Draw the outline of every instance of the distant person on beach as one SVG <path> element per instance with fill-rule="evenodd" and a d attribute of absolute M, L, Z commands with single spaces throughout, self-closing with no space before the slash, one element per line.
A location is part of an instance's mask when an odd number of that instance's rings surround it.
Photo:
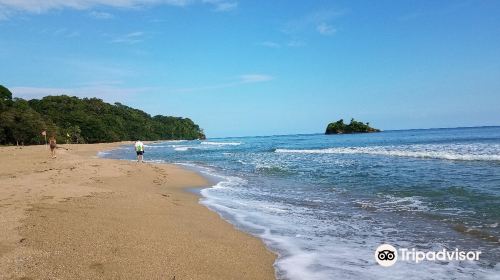
<path fill-rule="evenodd" d="M 144 144 L 139 140 L 138 139 L 135 143 L 135 148 L 137 156 L 137 161 L 139 162 L 143 162 L 144 146 Z"/>
<path fill-rule="evenodd" d="M 55 136 L 51 136 L 49 139 L 49 145 L 51 152 L 51 156 L 52 158 L 56 158 L 57 157 L 56 154 L 56 149 L 57 145 L 56 141 Z"/>

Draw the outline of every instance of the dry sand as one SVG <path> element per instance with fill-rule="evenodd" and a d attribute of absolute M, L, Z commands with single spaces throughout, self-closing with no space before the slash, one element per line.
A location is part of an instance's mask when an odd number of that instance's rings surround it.
<path fill-rule="evenodd" d="M 97 151 L 111 148 L 117 144 L 60 146 L 57 159 L 51 159 L 46 146 L 14 147 L 0 147 L 0 279 L 218 279 L 274 279 L 274 254 L 268 251 L 260 240 L 236 230 L 216 214 L 198 203 L 198 197 L 183 188 L 204 186 L 208 183 L 197 174 L 172 165 L 140 164 L 134 162 L 102 159 L 96 157 Z"/>

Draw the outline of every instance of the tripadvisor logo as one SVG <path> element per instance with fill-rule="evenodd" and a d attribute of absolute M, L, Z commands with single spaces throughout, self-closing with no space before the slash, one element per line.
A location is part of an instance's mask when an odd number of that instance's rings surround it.
<path fill-rule="evenodd" d="M 414 248 L 410 249 L 406 248 L 401 248 L 397 249 L 391 245 L 387 244 L 381 244 L 375 251 L 375 259 L 380 266 L 389 267 L 395 264 L 397 260 L 413 262 L 417 264 L 425 260 L 430 261 L 478 261 L 481 251 L 459 251 L 458 249 L 452 250 L 443 249 L 438 251 L 419 251 Z"/>
<path fill-rule="evenodd" d="M 387 267 L 391 266 L 395 264 L 397 260 L 397 250 L 392 245 L 386 244 L 382 244 L 376 249 L 375 254 L 375 258 L 378 264 L 382 266 Z"/>

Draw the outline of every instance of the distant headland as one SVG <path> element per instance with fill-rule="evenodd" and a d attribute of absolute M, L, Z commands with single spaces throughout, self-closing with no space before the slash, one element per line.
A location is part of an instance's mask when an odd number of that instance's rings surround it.
<path fill-rule="evenodd" d="M 25 144 L 39 144 L 44 143 L 44 135 L 49 136 L 54 135 L 59 143 L 92 143 L 113 142 L 129 140 L 172 140 L 183 139 L 187 140 L 200 139 L 206 139 L 203 130 L 189 118 L 176 117 L 160 115 L 152 116 L 143 111 L 129 107 L 119 103 L 109 104 L 98 98 L 85 98 L 81 99 L 77 97 L 64 95 L 56 96 L 47 96 L 40 99 L 25 100 L 20 98 L 13 98 L 9 89 L 0 84 L 0 145 Z"/>
<path fill-rule="evenodd" d="M 335 122 L 329 123 L 326 129 L 325 134 L 342 134 L 361 133 L 365 133 L 380 132 L 380 130 L 375 128 L 370 127 L 369 122 L 365 123 L 357 121 L 353 119 L 352 118 L 350 124 L 345 124 L 343 120 L 344 119 L 341 119 Z"/>

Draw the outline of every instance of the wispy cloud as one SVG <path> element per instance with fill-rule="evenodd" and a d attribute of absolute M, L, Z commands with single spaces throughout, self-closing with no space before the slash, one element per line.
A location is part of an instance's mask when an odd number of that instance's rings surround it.
<path fill-rule="evenodd" d="M 264 47 L 273 48 L 280 48 L 281 46 L 281 44 L 276 42 L 270 41 L 265 41 L 257 43 L 256 44 L 256 45 Z"/>
<path fill-rule="evenodd" d="M 23 12 L 28 13 L 39 14 L 53 10 L 69 9 L 86 10 L 98 7 L 129 8 L 133 8 L 157 5 L 166 5 L 182 7 L 189 5 L 195 2 L 194 0 L 45 0 L 41 1 L 31 0 L 0 0 L 0 18 L 6 19 L 12 16 L 13 13 L 18 13 Z"/>
<path fill-rule="evenodd" d="M 280 30 L 284 33 L 291 35 L 295 35 L 306 32 L 315 31 L 322 35 L 331 35 L 336 33 L 337 29 L 333 26 L 332 22 L 333 20 L 346 14 L 347 10 L 326 9 L 318 12 L 314 12 L 306 15 L 300 18 L 295 19 L 288 22 L 284 24 Z"/>
<path fill-rule="evenodd" d="M 63 95 L 61 94 L 80 97 L 93 97 L 100 98 L 108 102 L 124 101 L 124 98 L 148 92 L 152 90 L 152 88 L 131 88 L 119 87 L 115 85 L 109 85 L 103 84 L 101 85 L 97 84 L 95 85 L 88 86 L 69 88 L 43 87 L 20 86 L 8 88 L 12 91 L 14 96 L 26 99 L 38 99 L 48 95 Z"/>
<path fill-rule="evenodd" d="M 126 63 L 122 62 L 119 63 L 105 60 L 96 60 L 90 57 L 78 56 L 54 56 L 50 57 L 46 57 L 40 58 L 40 64 L 46 64 L 53 65 L 59 68 L 65 69 L 68 73 L 72 73 L 70 76 L 73 81 L 91 82 L 100 81 L 104 78 L 107 80 L 120 81 L 127 81 L 139 75 L 141 71 L 138 68 Z"/>
<path fill-rule="evenodd" d="M 282 48 L 297 48 L 306 46 L 306 41 L 302 38 L 309 37 L 308 34 L 315 33 L 324 36 L 331 36 L 337 33 L 338 30 L 332 22 L 336 19 L 346 14 L 349 11 L 345 9 L 324 9 L 324 10 L 313 12 L 286 22 L 282 24 L 278 31 L 288 36 L 288 40 L 278 40 L 280 41 L 270 40 L 264 41 L 254 44 L 258 46 L 277 49 Z"/>
<path fill-rule="evenodd" d="M 240 82 L 241 83 L 258 83 L 263 82 L 270 81 L 274 79 L 275 78 L 269 75 L 259 74 L 246 74 L 244 75 L 239 76 Z"/>
<path fill-rule="evenodd" d="M 263 74 L 245 74 L 234 78 L 230 82 L 217 84 L 208 85 L 193 87 L 182 88 L 170 89 L 165 90 L 166 92 L 173 93 L 197 92 L 213 90 L 220 89 L 235 87 L 240 86 L 247 84 L 251 84 L 267 82 L 275 79 L 274 77 L 269 75 Z"/>
<path fill-rule="evenodd" d="M 295 48 L 298 47 L 302 47 L 306 45 L 306 43 L 304 41 L 300 40 L 293 40 L 289 41 L 286 45 L 289 47 Z"/>
<path fill-rule="evenodd" d="M 228 88 L 252 84 L 267 82 L 273 80 L 273 76 L 262 74 L 245 74 L 233 78 L 231 82 L 203 86 L 184 88 L 178 88 L 172 89 L 157 87 L 126 87 L 121 80 L 115 80 L 101 81 L 82 83 L 74 87 L 47 87 L 25 86 L 15 86 L 9 87 L 15 97 L 27 99 L 38 99 L 48 95 L 65 95 L 81 97 L 95 97 L 111 103 L 116 102 L 122 102 L 142 94 L 164 93 L 179 93 L 200 92 L 219 89 Z"/>
<path fill-rule="evenodd" d="M 144 32 L 138 31 L 134 32 L 132 32 L 124 35 L 122 36 L 118 36 L 111 40 L 112 43 L 118 43 L 133 44 L 138 43 L 144 41 Z"/>
<path fill-rule="evenodd" d="M 294 48 L 301 47 L 305 46 L 305 42 L 301 40 L 289 40 L 291 41 L 281 43 L 272 41 L 265 41 L 257 43 L 255 44 L 258 46 L 270 48 L 277 49 L 284 47 Z"/>
<path fill-rule="evenodd" d="M 397 19 L 401 21 L 408 21 L 415 20 L 428 17 L 440 17 L 457 12 L 461 10 L 466 9 L 476 4 L 476 2 L 472 0 L 463 0 L 461 1 L 452 1 L 449 3 L 443 3 L 444 5 L 439 8 L 423 10 L 417 10 L 398 16 Z"/>
<path fill-rule="evenodd" d="M 320 34 L 325 35 L 332 35 L 336 33 L 337 31 L 337 29 L 332 26 L 332 25 L 324 23 L 320 23 L 322 24 L 317 25 L 317 30 Z"/>
<path fill-rule="evenodd" d="M 6 20 L 13 17 L 17 14 L 21 13 L 40 14 L 55 10 L 71 9 L 84 11 L 102 8 L 120 8 L 131 9 L 164 5 L 178 7 L 183 7 L 197 3 L 210 5 L 215 12 L 225 12 L 235 10 L 238 6 L 238 1 L 234 0 L 39 0 L 0 0 L 0 20 Z M 110 19 L 115 16 L 109 12 L 90 11 L 89 15 L 98 19 Z"/>
<path fill-rule="evenodd" d="M 98 19 L 104 19 L 102 20 L 110 19 L 114 18 L 114 15 L 110 13 L 104 12 L 92 11 L 88 14 L 92 17 Z"/>
<path fill-rule="evenodd" d="M 58 28 L 56 29 L 43 29 L 39 31 L 40 34 L 49 35 L 51 35 L 55 37 L 72 38 L 80 36 L 80 32 L 75 30 L 73 30 L 66 28 Z"/>
<path fill-rule="evenodd" d="M 214 11 L 220 12 L 224 12 L 233 10 L 237 8 L 238 6 L 238 2 L 234 1 L 222 0 L 202 0 L 203 3 L 212 5 L 214 7 Z"/>
<path fill-rule="evenodd" d="M 158 5 L 162 4 L 176 6 L 185 6 L 192 3 L 192 0 L 69 0 L 45 0 L 41 1 L 27 0 L 0 0 L 0 5 L 2 8 L 35 13 L 40 13 L 55 9 L 62 9 L 67 8 L 83 10 L 99 6 L 103 6 L 123 8 L 131 8 L 152 5 Z"/>

